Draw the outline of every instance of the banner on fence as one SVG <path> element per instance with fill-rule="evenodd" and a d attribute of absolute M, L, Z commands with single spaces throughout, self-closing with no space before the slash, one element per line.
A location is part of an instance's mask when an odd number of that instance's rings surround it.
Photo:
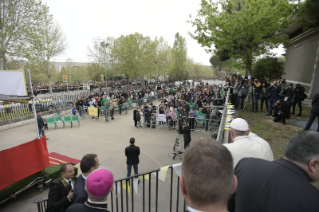
<path fill-rule="evenodd" d="M 159 121 L 166 122 L 166 115 L 164 114 L 157 114 L 156 117 L 156 121 Z"/>
<path fill-rule="evenodd" d="M 63 79 L 63 82 L 67 82 L 67 75 L 62 75 Z"/>
<path fill-rule="evenodd" d="M 91 116 L 98 116 L 98 109 L 94 107 L 88 107 L 88 115 Z"/>

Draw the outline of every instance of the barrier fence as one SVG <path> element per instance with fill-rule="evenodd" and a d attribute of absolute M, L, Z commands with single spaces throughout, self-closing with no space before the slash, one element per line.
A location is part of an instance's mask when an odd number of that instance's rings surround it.
<path fill-rule="evenodd" d="M 186 204 L 180 189 L 181 164 L 176 164 L 172 166 L 163 167 L 159 169 L 117 180 L 114 183 L 114 190 L 108 195 L 108 210 L 113 211 L 111 212 L 146 211 L 186 211 Z M 38 210 L 40 212 L 47 210 L 47 199 L 42 200 L 41 198 L 37 198 L 34 202 L 37 204 Z"/>
<path fill-rule="evenodd" d="M 89 91 L 85 91 L 83 92 L 70 94 L 60 95 L 53 95 L 49 97 L 37 98 L 33 99 L 36 103 L 35 105 L 36 111 L 46 111 L 58 113 L 63 110 L 68 110 L 72 108 L 72 106 L 77 99 L 81 97 L 87 97 L 90 93 Z M 33 114 L 32 109 L 32 104 L 30 100 L 28 104 L 19 103 L 2 105 L 0 108 L 0 122 L 6 121 L 9 120 L 19 119 L 30 116 Z"/>

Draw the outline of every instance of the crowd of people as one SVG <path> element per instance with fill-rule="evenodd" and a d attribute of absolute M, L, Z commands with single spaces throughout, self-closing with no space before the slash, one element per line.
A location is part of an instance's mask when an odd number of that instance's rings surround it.
<path fill-rule="evenodd" d="M 272 150 L 267 142 L 251 132 L 247 122 L 240 118 L 231 121 L 230 130 L 233 143 L 227 144 L 222 144 L 212 139 L 202 139 L 190 143 L 184 152 L 180 182 L 181 189 L 189 212 L 208 211 L 224 212 L 228 211 L 263 212 L 299 211 L 316 212 L 319 208 L 319 191 L 310 183 L 319 181 L 319 153 L 318 132 L 310 131 L 303 131 L 290 138 L 283 153 L 284 157 L 274 161 Z M 81 159 L 80 166 L 82 174 L 76 177 L 74 175 L 74 168 L 72 164 L 66 163 L 61 166 L 61 177 L 52 184 L 48 196 L 48 212 L 63 211 L 69 212 L 108 210 L 107 196 L 114 190 L 114 176 L 110 170 L 99 168 L 100 164 L 97 154 L 87 154 Z M 126 147 L 125 152 L 127 159 L 127 177 L 131 177 L 131 169 L 134 168 L 135 178 L 138 174 L 140 148 L 135 145 L 135 138 L 130 138 L 130 146 Z"/>
<path fill-rule="evenodd" d="M 284 125 L 286 122 L 285 120 L 290 118 L 291 114 L 295 114 L 296 110 L 296 104 L 300 110 L 297 116 L 302 116 L 302 102 L 307 96 L 305 93 L 305 88 L 300 84 L 296 84 L 295 86 L 291 83 L 288 84 L 285 79 L 278 77 L 278 79 L 271 82 L 270 85 L 266 82 L 262 82 L 255 78 L 248 79 L 247 77 L 243 77 L 239 75 L 234 74 L 233 76 L 227 79 L 228 86 L 230 86 L 232 94 L 232 104 L 234 104 L 237 110 L 241 101 L 240 109 L 244 110 L 248 110 L 248 109 L 245 103 L 251 99 L 252 105 L 251 111 L 256 112 L 263 112 L 265 107 L 268 116 L 273 116 L 275 122 L 282 122 Z"/>
<path fill-rule="evenodd" d="M 152 127 L 154 120 L 152 114 L 165 114 L 167 125 L 163 121 L 155 122 L 155 126 L 167 126 L 169 130 L 176 129 L 184 134 L 184 152 L 180 182 L 181 188 L 189 212 L 202 211 L 273 211 L 319 211 L 319 191 L 309 183 L 319 181 L 319 145 L 318 141 L 319 133 L 307 130 L 298 133 L 289 140 L 283 153 L 284 157 L 274 161 L 273 153 L 268 142 L 251 132 L 246 120 L 239 118 L 233 119 L 230 124 L 230 135 L 233 142 L 228 144 L 222 144 L 212 139 L 203 139 L 191 142 L 190 131 L 194 130 L 195 123 L 194 119 L 199 112 L 206 114 L 206 129 L 211 118 L 219 114 L 213 103 L 215 99 L 225 99 L 225 86 L 202 84 L 195 85 L 186 84 L 177 86 L 172 84 L 162 85 L 146 85 L 139 91 L 134 90 L 121 92 L 114 90 L 108 94 L 91 94 L 88 98 L 77 100 L 76 107 L 109 107 L 111 113 L 110 117 L 114 119 L 114 107 L 133 101 L 140 105 L 133 110 L 134 127 L 142 127 L 141 120 L 144 116 L 144 127 Z M 114 187 L 114 178 L 111 171 L 104 169 L 99 169 L 99 161 L 96 154 L 88 154 L 83 157 L 80 164 L 82 174 L 75 178 L 73 164 L 64 164 L 61 168 L 61 178 L 52 185 L 49 192 L 48 211 L 92 211 L 107 210 L 107 197 Z M 290 85 L 285 88 L 285 80 L 273 81 L 272 85 L 268 86 L 257 79 L 251 79 L 250 85 L 247 79 L 234 77 L 227 82 L 232 91 L 231 101 L 238 107 L 239 100 L 243 103 L 250 89 L 253 104 L 252 111 L 258 112 L 258 99 L 261 98 L 261 112 L 264 102 L 268 113 L 274 116 L 276 121 L 283 121 L 276 116 L 281 114 L 281 103 L 286 102 L 294 102 L 291 106 L 299 104 L 299 96 L 304 94 L 304 89 L 298 85 L 294 88 Z M 138 175 L 140 148 L 135 145 L 135 138 L 129 138 L 130 145 L 124 150 L 127 158 L 127 177 L 131 177 L 131 168 L 135 169 L 133 174 Z M 319 93 L 313 100 L 312 120 L 319 114 Z M 156 95 L 162 97 L 158 107 L 153 104 Z"/>

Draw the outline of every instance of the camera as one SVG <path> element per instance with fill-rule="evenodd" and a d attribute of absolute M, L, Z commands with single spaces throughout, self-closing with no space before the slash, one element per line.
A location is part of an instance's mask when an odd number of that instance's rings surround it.
<path fill-rule="evenodd" d="M 247 81 L 245 79 L 242 79 L 241 84 L 243 84 Z"/>

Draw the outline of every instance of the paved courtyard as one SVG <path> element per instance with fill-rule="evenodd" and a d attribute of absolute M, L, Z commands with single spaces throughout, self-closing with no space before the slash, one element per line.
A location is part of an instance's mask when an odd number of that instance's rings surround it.
<path fill-rule="evenodd" d="M 120 115 L 116 114 L 114 121 L 107 123 L 102 119 L 98 120 L 87 117 L 84 119 L 80 119 L 81 125 L 79 128 L 77 124 L 71 129 L 70 125 L 66 124 L 66 128 L 63 129 L 60 122 L 59 129 L 55 129 L 51 124 L 46 134 L 49 139 L 47 142 L 49 153 L 54 152 L 81 160 L 82 156 L 88 153 L 93 153 L 97 154 L 102 168 L 106 168 L 110 170 L 114 173 L 115 179 L 121 179 L 126 177 L 126 158 L 124 154 L 125 147 L 129 145 L 129 139 L 133 136 L 136 140 L 136 144 L 141 149 L 139 173 L 141 173 L 157 169 L 161 167 L 181 162 L 179 157 L 174 161 L 168 154 L 173 152 L 172 148 L 177 135 L 177 131 L 164 128 L 148 129 L 135 128 L 133 119 L 132 110 L 130 110 L 128 115 Z M 37 211 L 33 200 L 38 197 L 46 198 L 49 190 L 47 185 L 41 194 L 35 186 L 21 194 L 14 200 L 10 200 L 6 203 L 0 205 L 0 211 L 7 212 L 17 211 L 26 212 Z M 32 140 L 36 137 L 35 123 L 2 131 L 0 131 L 0 151 Z M 208 133 L 203 132 L 193 131 L 191 135 L 193 141 L 202 138 L 208 137 Z"/>

